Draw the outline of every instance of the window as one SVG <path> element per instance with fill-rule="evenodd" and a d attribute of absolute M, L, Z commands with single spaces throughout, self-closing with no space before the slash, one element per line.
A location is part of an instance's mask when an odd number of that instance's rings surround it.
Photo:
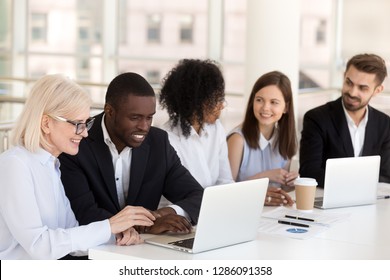
<path fill-rule="evenodd" d="M 11 8 L 12 4 L 10 1 L 6 1 L 0 0 L 0 50 L 2 51 L 6 49 L 10 49 L 11 45 L 11 29 L 10 31 L 12 18 L 11 15 Z"/>
<path fill-rule="evenodd" d="M 11 40 L 11 28 L 12 24 L 11 9 L 12 4 L 10 0 L 4 1 L 5 0 L 0 0 L 0 75 L 5 76 L 9 76 L 11 72 L 12 57 Z M 8 86 L 5 82 L 4 84 L 0 82 L 0 95 L 7 93 Z"/>
<path fill-rule="evenodd" d="M 127 4 L 127 0 L 120 0 L 119 3 L 118 17 L 119 19 L 118 23 L 119 27 L 118 35 L 119 37 L 119 43 L 122 44 L 126 44 L 127 42 L 127 22 L 126 20 L 128 15 L 127 12 L 128 7 Z"/>
<path fill-rule="evenodd" d="M 89 37 L 88 35 L 89 31 L 88 33 L 88 28 L 86 27 L 81 26 L 80 28 L 79 26 L 79 40 L 82 41 L 87 41 Z"/>
<path fill-rule="evenodd" d="M 323 20 L 323 19 L 319 21 L 316 32 L 316 41 L 317 45 L 324 44 L 326 43 L 326 20 Z"/>
<path fill-rule="evenodd" d="M 182 15 L 180 19 L 180 42 L 183 43 L 192 43 L 193 41 L 193 17 L 190 15 Z"/>
<path fill-rule="evenodd" d="M 148 72 L 147 70 L 146 77 L 147 81 L 151 84 L 159 84 L 160 82 L 160 71 L 156 70 L 149 70 Z"/>
<path fill-rule="evenodd" d="M 88 81 L 90 78 L 90 63 L 89 58 L 81 58 L 77 60 L 77 64 L 78 62 L 76 75 L 78 80 L 84 80 Z"/>
<path fill-rule="evenodd" d="M 147 34 L 147 41 L 150 43 L 158 43 L 160 42 L 161 32 L 161 15 L 158 14 L 148 15 Z"/>
<path fill-rule="evenodd" d="M 31 16 L 31 41 L 34 42 L 46 42 L 47 34 L 47 15 L 44 13 L 32 13 Z"/>

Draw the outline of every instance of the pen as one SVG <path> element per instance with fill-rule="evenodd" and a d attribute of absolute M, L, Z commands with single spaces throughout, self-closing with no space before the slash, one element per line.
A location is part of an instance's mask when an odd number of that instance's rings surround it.
<path fill-rule="evenodd" d="M 302 227 L 309 227 L 309 225 L 305 224 L 298 223 L 286 221 L 280 220 L 278 220 L 278 223 L 281 224 L 290 225 Z"/>
<path fill-rule="evenodd" d="M 378 196 L 377 199 L 389 199 L 390 197 L 390 195 L 381 195 L 383 196 Z"/>
<path fill-rule="evenodd" d="M 287 218 L 295 219 L 299 220 L 303 220 L 306 221 L 315 222 L 315 220 L 313 219 L 306 218 L 302 217 L 287 215 L 284 216 Z"/>

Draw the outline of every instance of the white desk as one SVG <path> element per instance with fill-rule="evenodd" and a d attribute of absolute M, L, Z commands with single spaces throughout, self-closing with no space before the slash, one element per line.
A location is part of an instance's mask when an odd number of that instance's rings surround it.
<path fill-rule="evenodd" d="M 259 233 L 256 240 L 223 248 L 197 254 L 190 254 L 147 244 L 143 244 L 132 246 L 103 245 L 89 250 L 89 259 L 143 259 L 176 260 L 245 260 L 264 259 L 268 260 L 311 259 L 318 260 L 327 259 L 331 260 L 338 259 L 354 260 L 359 259 L 385 259 L 390 260 L 390 199 L 379 199 L 375 205 L 341 208 L 330 210 L 320 210 L 316 209 L 313 211 L 325 211 L 341 213 L 350 213 L 349 219 L 333 225 L 327 230 L 310 239 L 302 240 L 289 238 L 281 236 Z M 272 208 L 265 207 L 265 211 Z M 147 234 L 144 238 L 148 238 Z"/>

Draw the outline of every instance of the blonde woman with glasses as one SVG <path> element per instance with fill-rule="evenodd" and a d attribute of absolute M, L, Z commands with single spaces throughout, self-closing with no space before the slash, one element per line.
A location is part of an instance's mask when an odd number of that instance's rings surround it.
<path fill-rule="evenodd" d="M 59 162 L 57 158 L 62 152 L 73 155 L 78 153 L 80 141 L 88 135 L 88 131 L 95 120 L 89 117 L 91 100 L 87 93 L 79 86 L 69 79 L 61 75 L 47 75 L 38 80 L 33 87 L 18 121 L 12 134 L 12 148 L 0 155 L 0 259 L 59 259 L 70 255 L 80 256 L 84 255 L 88 248 L 116 240 L 117 245 L 127 245 L 141 243 L 141 239 L 132 226 L 151 226 L 155 218 L 145 208 L 128 206 L 116 215 L 108 219 L 96 222 L 83 226 L 79 226 L 65 193 L 60 179 Z"/>

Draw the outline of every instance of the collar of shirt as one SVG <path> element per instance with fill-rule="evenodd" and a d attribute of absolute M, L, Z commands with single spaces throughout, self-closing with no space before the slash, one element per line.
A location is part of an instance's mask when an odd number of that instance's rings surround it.
<path fill-rule="evenodd" d="M 346 110 L 343 103 L 343 109 L 345 114 L 352 143 L 352 144 L 354 151 L 354 156 L 356 157 L 361 155 L 363 146 L 364 145 L 365 135 L 365 131 L 368 120 L 368 109 L 366 105 L 366 112 L 364 117 L 361 122 L 357 125 L 356 125 Z"/>
<path fill-rule="evenodd" d="M 209 128 L 210 124 L 207 124 L 205 123 L 202 128 L 199 135 L 198 133 L 197 133 L 193 127 L 194 126 L 190 126 L 190 133 L 189 137 L 196 137 L 198 138 L 205 137 L 207 138 L 209 134 Z M 163 129 L 164 127 L 168 130 L 170 130 L 180 139 L 186 139 L 183 134 L 182 131 L 180 124 L 180 122 L 174 127 L 171 126 L 171 122 L 169 121 L 163 125 Z"/>
<path fill-rule="evenodd" d="M 102 118 L 101 124 L 101 128 L 102 128 L 104 143 L 105 141 L 106 145 L 110 147 L 111 148 L 109 149 L 114 148 L 116 149 L 115 145 L 112 141 L 109 135 L 104 122 L 105 117 L 105 113 Z"/>
<path fill-rule="evenodd" d="M 33 153 L 36 158 L 41 162 L 41 164 L 45 166 L 45 165 L 52 164 L 54 165 L 56 169 L 59 169 L 60 164 L 59 160 L 50 153 L 44 149 L 40 147 L 41 148 L 38 148 L 37 152 Z"/>
<path fill-rule="evenodd" d="M 193 127 L 194 126 L 191 126 L 191 130 L 190 134 L 191 136 L 195 136 L 200 138 L 201 137 L 207 138 L 209 134 L 208 132 L 209 126 L 209 124 L 205 123 L 204 123 L 202 128 L 200 129 L 200 133 L 198 134 Z"/>
<path fill-rule="evenodd" d="M 272 149 L 273 148 L 277 138 L 278 131 L 277 127 L 275 127 L 274 132 L 270 139 L 268 140 L 264 137 L 262 133 L 260 131 L 260 137 L 259 142 L 260 148 L 262 151 L 266 149 L 268 145 L 271 145 Z"/>
<path fill-rule="evenodd" d="M 368 115 L 369 111 L 367 105 L 365 108 L 365 115 L 361 122 L 360 122 L 358 126 L 356 126 L 356 125 L 352 119 L 349 115 L 345 107 L 343 102 L 342 101 L 342 105 L 344 113 L 345 114 L 348 125 L 350 128 L 354 128 L 361 127 L 361 126 L 365 127 L 368 121 Z"/>
<path fill-rule="evenodd" d="M 110 137 L 104 122 L 105 116 L 106 115 L 103 115 L 101 123 L 102 133 L 103 131 L 103 137 L 104 141 L 106 144 L 110 149 L 111 154 L 113 154 L 113 151 L 115 151 L 117 155 L 118 153 L 118 152 L 115 145 L 112 141 Z M 122 152 L 129 150 L 132 150 L 132 148 L 127 146 Z"/>

